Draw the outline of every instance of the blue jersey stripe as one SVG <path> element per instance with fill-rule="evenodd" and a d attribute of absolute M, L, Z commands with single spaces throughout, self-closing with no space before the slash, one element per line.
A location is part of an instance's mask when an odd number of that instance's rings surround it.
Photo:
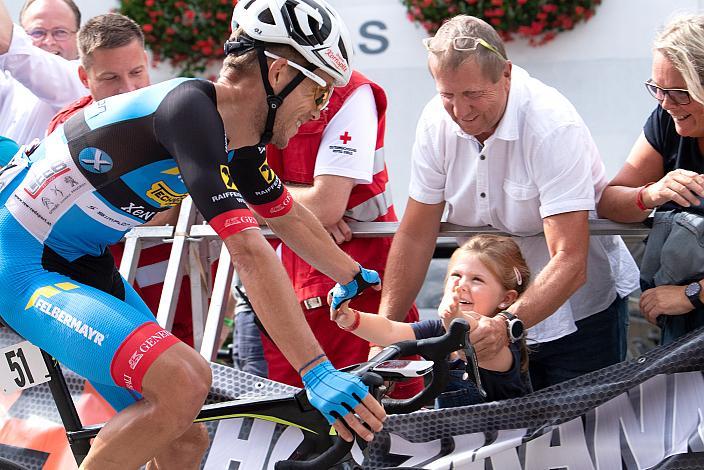
<path fill-rule="evenodd" d="M 164 97 L 174 88 L 185 81 L 195 79 L 191 78 L 176 78 L 148 87 L 128 93 L 118 95 L 93 103 L 84 109 L 85 122 L 91 130 L 118 122 L 142 117 L 154 113 Z"/>

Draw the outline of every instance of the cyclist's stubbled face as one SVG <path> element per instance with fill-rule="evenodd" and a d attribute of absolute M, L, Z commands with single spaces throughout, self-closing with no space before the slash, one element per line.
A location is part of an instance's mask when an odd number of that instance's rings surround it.
<path fill-rule="evenodd" d="M 516 291 L 507 290 L 495 273 L 474 254 L 470 253 L 461 257 L 448 268 L 448 274 L 444 296 L 452 295 L 452 290 L 456 288 L 459 295 L 460 311 L 467 312 L 472 311 L 484 316 L 492 316 L 505 307 L 499 307 L 500 304 L 511 303 L 515 299 Z"/>
<path fill-rule="evenodd" d="M 299 127 L 311 120 L 319 119 L 320 113 L 316 104 L 316 95 L 320 87 L 312 80 L 307 78 L 298 84 L 290 94 L 286 96 L 282 105 L 277 112 L 271 143 L 279 148 L 284 148 L 288 145 L 288 141 L 298 132 Z M 333 80 L 326 74 L 319 70 L 314 71 L 329 84 Z M 288 67 L 288 70 L 295 72 L 288 75 L 288 79 L 283 80 L 284 84 L 288 83 L 294 78 L 297 73 L 294 68 Z"/>

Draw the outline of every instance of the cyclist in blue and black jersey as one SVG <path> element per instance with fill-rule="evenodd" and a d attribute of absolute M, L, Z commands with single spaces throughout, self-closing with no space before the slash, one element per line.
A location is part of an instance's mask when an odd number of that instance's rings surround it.
<path fill-rule="evenodd" d="M 272 229 L 306 260 L 338 282 L 334 301 L 345 301 L 379 280 L 375 272 L 363 269 L 339 249 L 311 213 L 294 201 L 267 164 L 263 145 L 270 142 L 283 147 L 301 124 L 318 117 L 335 87 L 348 82 L 352 49 L 347 31 L 339 16 L 322 0 L 256 0 L 239 3 L 233 12 L 233 34 L 224 47 L 227 55 L 217 83 L 194 79 L 176 79 L 96 102 L 80 111 L 35 148 L 21 150 L 0 173 L 0 316 L 11 328 L 93 383 L 96 388 L 119 412 L 100 432 L 81 468 L 129 469 L 149 462 L 149 468 L 197 468 L 204 448 L 192 443 L 203 442 L 204 428 L 191 424 L 208 394 L 211 378 L 207 362 L 155 322 L 152 313 L 117 272 L 106 248 L 129 230 L 182 201 L 188 194 L 227 246 L 237 269 L 268 332 L 302 376 L 312 402 L 348 441 L 353 437 L 340 420 L 368 441 L 381 428 L 385 413 L 357 378 L 333 369 L 305 321 L 286 274 L 268 243 L 264 240 L 249 207 L 266 219 Z"/>

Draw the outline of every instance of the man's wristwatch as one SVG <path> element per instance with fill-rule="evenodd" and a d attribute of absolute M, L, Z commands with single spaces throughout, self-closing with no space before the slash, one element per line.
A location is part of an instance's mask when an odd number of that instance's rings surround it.
<path fill-rule="evenodd" d="M 514 343 L 521 340 L 525 334 L 525 327 L 521 319 L 516 316 L 508 311 L 502 311 L 497 314 L 504 317 L 506 321 L 508 337 L 511 343 Z"/>
<path fill-rule="evenodd" d="M 702 289 L 699 282 L 693 282 L 686 286 L 685 290 L 685 294 L 689 300 L 692 304 L 694 308 L 701 309 L 699 308 L 704 308 L 704 303 L 700 299 L 700 294 Z"/>

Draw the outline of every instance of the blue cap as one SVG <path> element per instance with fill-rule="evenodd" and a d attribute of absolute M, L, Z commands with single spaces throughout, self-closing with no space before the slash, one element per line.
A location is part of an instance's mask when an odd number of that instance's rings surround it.
<path fill-rule="evenodd" d="M 0 167 L 7 165 L 12 158 L 19 150 L 19 145 L 12 140 L 8 138 L 0 136 Z"/>

